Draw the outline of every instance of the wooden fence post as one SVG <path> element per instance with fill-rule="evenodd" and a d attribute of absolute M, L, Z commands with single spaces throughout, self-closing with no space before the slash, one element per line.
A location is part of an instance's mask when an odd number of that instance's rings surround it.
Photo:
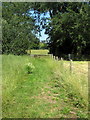
<path fill-rule="evenodd" d="M 49 54 L 50 58 L 54 59 L 53 58 L 53 54 Z"/>
<path fill-rule="evenodd" d="M 70 71 L 72 74 L 72 60 L 70 58 Z"/>
<path fill-rule="evenodd" d="M 58 61 L 58 56 L 56 56 L 56 60 Z"/>
<path fill-rule="evenodd" d="M 52 60 L 53 58 L 53 54 L 51 54 L 52 56 Z"/>
<path fill-rule="evenodd" d="M 71 54 L 68 54 L 68 57 L 70 61 L 71 59 Z"/>
<path fill-rule="evenodd" d="M 62 56 L 61 59 L 62 60 L 63 60 Z"/>
<path fill-rule="evenodd" d="M 53 57 L 55 61 L 55 56 L 53 56 Z"/>
<path fill-rule="evenodd" d="M 51 57 L 51 54 L 48 55 Z"/>
<path fill-rule="evenodd" d="M 63 62 L 63 58 L 61 56 L 61 68 L 62 72 L 64 68 Z"/>

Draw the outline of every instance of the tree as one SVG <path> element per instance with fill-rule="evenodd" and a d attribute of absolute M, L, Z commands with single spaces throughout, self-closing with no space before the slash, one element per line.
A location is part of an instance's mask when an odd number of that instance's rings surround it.
<path fill-rule="evenodd" d="M 41 14 L 46 14 L 48 12 L 50 16 L 48 24 L 47 23 L 48 18 L 44 17 L 45 18 L 41 19 L 41 24 L 43 27 L 43 21 L 45 22 L 46 20 L 46 23 L 43 28 L 47 29 L 45 33 L 49 35 L 50 40 L 49 42 L 50 52 L 54 54 L 55 55 L 61 56 L 63 54 L 67 54 L 71 53 L 79 55 L 84 54 L 89 54 L 90 52 L 89 47 L 90 49 L 90 39 L 89 41 L 90 35 L 90 3 L 88 2 L 80 2 L 71 3 L 73 2 L 64 3 L 66 2 L 61 3 L 57 3 L 51 2 L 53 3 L 34 3 L 33 6 L 35 9 L 35 11 L 39 11 L 37 13 L 39 12 L 39 16 L 41 12 Z"/>
<path fill-rule="evenodd" d="M 47 49 L 48 47 L 47 43 L 45 42 L 47 41 L 42 41 L 41 43 L 40 41 L 39 48 L 42 49 Z"/>
<path fill-rule="evenodd" d="M 21 54 L 25 54 L 25 52 L 28 48 L 32 48 L 36 46 L 37 48 L 39 45 L 39 39 L 35 37 L 34 30 L 36 30 L 35 22 L 33 18 L 33 17 L 29 16 L 31 15 L 30 11 L 31 7 L 30 9 L 30 2 L 29 4 L 27 3 L 21 3 L 17 2 L 19 3 L 13 2 L 9 3 L 5 2 L 7 3 L 4 2 L 2 5 L 2 29 L 3 34 L 2 39 L 3 37 L 2 44 L 2 53 L 6 53 L 8 54 L 10 53 L 19 55 Z"/>

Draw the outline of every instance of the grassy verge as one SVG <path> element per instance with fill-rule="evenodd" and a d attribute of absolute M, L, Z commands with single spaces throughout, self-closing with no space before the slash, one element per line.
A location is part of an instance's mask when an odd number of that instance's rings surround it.
<path fill-rule="evenodd" d="M 3 118 L 7 117 L 8 118 L 49 118 L 87 118 L 87 71 L 83 72 L 81 71 L 79 75 L 79 73 L 80 67 L 78 70 L 77 66 L 81 66 L 81 64 L 83 64 L 83 68 L 88 64 L 83 62 L 82 63 L 77 62 L 73 63 L 75 68 L 72 74 L 70 74 L 68 63 L 69 64 L 66 60 L 63 64 L 62 61 L 56 62 L 58 61 L 53 60 L 49 57 L 41 58 L 35 58 L 28 56 L 23 56 L 3 55 L 3 108 L 2 106 L 3 112 Z M 35 67 L 34 71 L 29 74 L 26 72 L 25 65 L 28 63 L 32 63 Z"/>

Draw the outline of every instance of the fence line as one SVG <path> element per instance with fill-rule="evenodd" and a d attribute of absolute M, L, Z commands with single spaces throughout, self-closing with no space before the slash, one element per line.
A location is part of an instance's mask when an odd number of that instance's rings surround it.
<path fill-rule="evenodd" d="M 72 74 L 72 60 L 70 58 L 70 71 Z"/>
<path fill-rule="evenodd" d="M 68 57 L 69 57 L 69 68 L 71 74 L 73 71 L 73 62 L 71 58 L 71 57 L 70 53 Z M 61 56 L 61 59 L 57 56 L 53 56 L 53 54 L 51 54 L 52 58 L 53 59 L 57 61 L 61 60 L 61 66 L 63 67 L 63 64 L 64 60 Z"/>

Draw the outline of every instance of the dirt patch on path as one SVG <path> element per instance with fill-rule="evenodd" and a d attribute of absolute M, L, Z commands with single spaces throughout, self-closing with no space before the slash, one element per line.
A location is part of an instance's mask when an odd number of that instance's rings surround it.
<path fill-rule="evenodd" d="M 41 92 L 38 96 L 34 96 L 31 98 L 36 98 L 34 99 L 45 101 L 47 103 L 51 103 L 55 104 L 56 102 L 53 95 L 52 94 L 50 90 L 51 89 L 50 86 L 44 86 L 46 87 L 42 88 Z M 47 91 L 44 90 L 47 89 Z"/>

